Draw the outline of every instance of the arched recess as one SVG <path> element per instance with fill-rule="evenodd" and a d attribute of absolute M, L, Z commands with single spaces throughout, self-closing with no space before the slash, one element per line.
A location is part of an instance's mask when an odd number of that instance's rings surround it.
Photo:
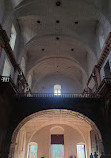
<path fill-rule="evenodd" d="M 19 132 L 24 126 L 25 128 L 25 125 L 34 119 L 41 121 L 39 120 L 41 120 L 45 121 L 42 119 L 44 118 L 48 121 L 46 122 L 39 127 L 38 130 L 42 129 L 42 128 L 47 126 L 50 125 L 54 124 L 53 120 L 54 116 L 57 120 L 59 115 L 59 122 L 60 120 L 59 124 L 61 125 L 62 124 L 66 125 L 68 122 L 70 127 L 72 123 L 73 125 L 73 121 L 75 120 L 78 121 L 78 119 L 81 123 L 83 122 L 89 126 L 87 127 L 91 127 L 95 132 L 97 136 L 98 140 L 99 152 L 103 151 L 102 139 L 101 134 L 98 128 L 94 122 L 90 119 L 82 114 L 80 114 L 80 113 L 69 110 L 61 109 L 53 109 L 51 110 L 45 110 L 38 112 L 35 113 L 27 117 L 20 122 L 17 127 L 13 133 L 11 142 L 12 142 L 11 146 L 10 147 L 10 152 L 9 157 L 14 158 L 14 155 L 16 143 L 16 139 Z M 59 126 L 55 126 L 56 130 L 59 130 L 60 134 L 62 132 L 64 132 L 62 128 Z M 29 143 L 32 137 L 37 131 L 33 131 L 33 133 L 28 142 Z M 51 130 L 52 132 L 54 128 L 51 128 Z M 89 152 L 88 150 L 88 157 L 90 153 Z M 76 130 L 79 130 L 77 127 Z M 57 123 L 55 120 L 55 124 Z M 51 121 L 53 122 L 50 122 Z M 37 125 L 37 122 L 36 123 Z M 80 132 L 81 134 L 81 131 Z"/>

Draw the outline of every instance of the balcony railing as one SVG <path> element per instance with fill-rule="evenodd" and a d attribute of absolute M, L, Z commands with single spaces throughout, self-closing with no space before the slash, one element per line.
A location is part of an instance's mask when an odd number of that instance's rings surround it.
<path fill-rule="evenodd" d="M 104 86 L 105 85 L 109 84 L 108 85 L 110 84 L 111 86 L 111 78 L 104 78 L 101 83 L 99 87 L 98 88 L 98 93 Z"/>
<path fill-rule="evenodd" d="M 19 92 L 17 87 L 14 83 L 11 77 L 9 76 L 0 76 L 0 81 L 4 83 L 9 83 L 14 90 L 16 94 L 17 93 Z"/>
<path fill-rule="evenodd" d="M 8 82 L 12 81 L 11 77 L 7 76 L 2 76 L 0 77 L 2 82 Z"/>
<path fill-rule="evenodd" d="M 9 60 L 13 67 L 14 71 L 15 75 L 16 73 L 17 78 L 18 86 L 17 84 L 18 91 L 22 92 L 24 91 L 25 93 L 26 89 L 26 85 L 29 92 L 30 91 L 31 91 L 29 86 L 23 73 L 21 68 L 16 60 L 16 58 L 12 49 L 9 42 L 10 41 L 8 37 L 7 32 L 4 30 L 3 29 L 1 25 L 0 26 L 0 42 L 2 43 L 2 47 L 5 51 L 5 53 L 6 53 Z M 9 80 L 10 79 L 6 76 L 5 76 L 2 78 L 3 82 L 8 82 Z"/>
<path fill-rule="evenodd" d="M 20 93 L 15 96 L 20 97 L 30 97 L 41 98 L 41 97 L 45 98 L 43 97 L 48 98 L 100 98 L 100 95 L 99 94 L 95 94 L 87 93 L 86 94 L 80 93 L 63 93 L 60 95 L 56 95 L 52 93 Z"/>
<path fill-rule="evenodd" d="M 10 76 L 0 76 L 0 78 L 1 82 L 5 83 L 9 83 L 14 90 L 17 94 L 22 93 L 27 93 L 28 94 L 32 92 L 30 90 L 27 83 L 25 81 L 27 80 L 25 80 L 23 75 L 19 75 L 19 79 L 16 85 L 13 80 Z"/>

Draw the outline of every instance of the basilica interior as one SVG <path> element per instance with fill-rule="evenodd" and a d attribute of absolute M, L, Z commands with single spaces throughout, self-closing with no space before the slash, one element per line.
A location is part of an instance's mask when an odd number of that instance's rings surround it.
<path fill-rule="evenodd" d="M 0 0 L 0 158 L 111 158 L 111 1 L 109 0 Z"/>

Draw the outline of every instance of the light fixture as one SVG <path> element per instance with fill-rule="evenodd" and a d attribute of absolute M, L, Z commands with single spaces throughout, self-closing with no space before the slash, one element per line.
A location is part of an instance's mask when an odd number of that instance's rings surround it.
<path fill-rule="evenodd" d="M 56 6 L 61 6 L 61 1 L 56 1 Z"/>

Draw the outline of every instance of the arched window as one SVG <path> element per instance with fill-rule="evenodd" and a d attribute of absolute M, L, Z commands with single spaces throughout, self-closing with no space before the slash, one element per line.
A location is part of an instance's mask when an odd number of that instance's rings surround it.
<path fill-rule="evenodd" d="M 28 158 L 37 158 L 38 144 L 34 142 L 30 142 L 29 145 Z"/>
<path fill-rule="evenodd" d="M 16 31 L 14 25 L 12 25 L 11 30 L 10 45 L 12 49 L 13 51 L 14 49 L 16 38 Z"/>
<path fill-rule="evenodd" d="M 54 95 L 61 95 L 61 85 L 57 85 L 59 84 L 55 85 L 54 86 Z"/>
<path fill-rule="evenodd" d="M 25 60 L 23 56 L 21 60 L 20 66 L 24 74 L 25 74 Z"/>
<path fill-rule="evenodd" d="M 32 76 L 30 74 L 28 77 L 28 84 L 31 89 L 32 83 Z"/>
<path fill-rule="evenodd" d="M 8 59 L 6 57 L 3 70 L 2 76 L 10 76 L 11 70 L 11 65 Z"/>

